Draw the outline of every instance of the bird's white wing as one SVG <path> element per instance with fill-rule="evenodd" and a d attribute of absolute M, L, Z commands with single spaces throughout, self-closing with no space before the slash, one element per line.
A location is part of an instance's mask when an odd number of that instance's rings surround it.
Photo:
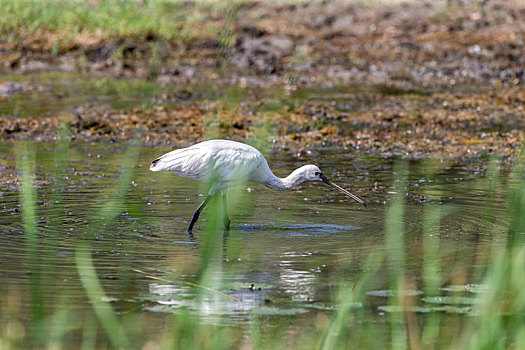
<path fill-rule="evenodd" d="M 172 171 L 180 176 L 187 177 L 203 181 L 211 181 L 221 183 L 226 183 L 250 181 L 256 181 L 254 174 L 263 170 L 267 164 L 261 153 L 255 149 L 249 146 L 231 142 L 205 142 L 186 148 L 173 151 L 165 154 L 152 162 L 150 170 L 154 171 L 167 170 Z"/>
<path fill-rule="evenodd" d="M 240 183 L 254 180 L 253 175 L 261 166 L 263 162 L 266 164 L 266 162 L 260 153 L 245 149 L 223 149 L 214 153 L 210 160 L 210 164 L 212 168 L 211 172 L 207 175 L 219 182 L 230 183 Z"/>
<path fill-rule="evenodd" d="M 211 154 L 206 148 L 192 147 L 180 149 L 167 153 L 156 159 L 151 163 L 150 170 L 153 171 L 158 171 L 165 170 L 172 171 L 180 176 L 193 178 L 199 180 L 203 174 L 208 166 Z"/>

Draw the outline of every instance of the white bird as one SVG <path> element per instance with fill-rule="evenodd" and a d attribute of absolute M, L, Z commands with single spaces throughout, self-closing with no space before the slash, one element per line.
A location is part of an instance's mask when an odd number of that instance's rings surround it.
<path fill-rule="evenodd" d="M 150 170 L 154 171 L 169 170 L 180 176 L 210 183 L 210 188 L 205 199 L 193 214 L 187 231 L 191 233 L 194 225 L 198 219 L 200 214 L 212 196 L 220 192 L 223 199 L 223 219 L 225 230 L 229 230 L 230 222 L 226 205 L 226 195 L 227 187 L 231 185 L 248 182 L 255 182 L 263 185 L 271 189 L 280 191 L 292 188 L 306 181 L 321 181 L 337 189 L 349 197 L 366 206 L 363 200 L 332 182 L 324 175 L 316 165 L 305 165 L 295 170 L 285 178 L 280 178 L 274 175 L 263 155 L 255 147 L 238 142 L 227 140 L 208 140 L 189 147 L 175 150 L 167 153 L 156 159 L 151 163 Z"/>

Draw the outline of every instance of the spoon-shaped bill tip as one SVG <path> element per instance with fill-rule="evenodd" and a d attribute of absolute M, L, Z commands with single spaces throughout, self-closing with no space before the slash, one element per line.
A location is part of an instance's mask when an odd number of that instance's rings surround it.
<path fill-rule="evenodd" d="M 321 178 L 323 182 L 338 190 L 347 196 L 362 204 L 366 207 L 367 207 L 366 203 L 360 198 L 334 183 L 325 176 L 321 174 Z"/>

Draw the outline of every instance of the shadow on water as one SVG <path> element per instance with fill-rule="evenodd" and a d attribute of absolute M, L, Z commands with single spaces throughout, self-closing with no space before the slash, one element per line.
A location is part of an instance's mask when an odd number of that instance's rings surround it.
<path fill-rule="evenodd" d="M 232 228 L 232 230 L 237 230 L 241 232 L 246 231 L 259 231 L 263 233 L 267 231 L 277 232 L 284 235 L 297 236 L 305 235 L 306 236 L 319 234 L 319 235 L 335 233 L 343 233 L 354 230 L 359 230 L 359 227 L 347 226 L 343 226 L 331 224 L 301 224 L 279 225 L 274 225 L 270 223 L 268 224 L 263 224 L 255 225 L 245 224 L 241 226 Z"/>

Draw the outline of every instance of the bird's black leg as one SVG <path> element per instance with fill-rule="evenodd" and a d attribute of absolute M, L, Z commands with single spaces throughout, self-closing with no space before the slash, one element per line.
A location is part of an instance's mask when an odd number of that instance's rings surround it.
<path fill-rule="evenodd" d="M 225 230 L 227 230 L 227 232 L 230 228 L 230 220 L 228 214 L 227 208 L 227 204 L 226 191 L 224 191 L 223 193 L 222 191 L 223 207 L 223 221 Z"/>
<path fill-rule="evenodd" d="M 195 211 L 193 214 L 189 225 L 187 230 L 190 234 L 192 232 L 194 224 L 196 223 L 200 215 L 200 214 L 208 202 L 210 200 L 211 196 L 207 195 L 205 199 Z"/>

